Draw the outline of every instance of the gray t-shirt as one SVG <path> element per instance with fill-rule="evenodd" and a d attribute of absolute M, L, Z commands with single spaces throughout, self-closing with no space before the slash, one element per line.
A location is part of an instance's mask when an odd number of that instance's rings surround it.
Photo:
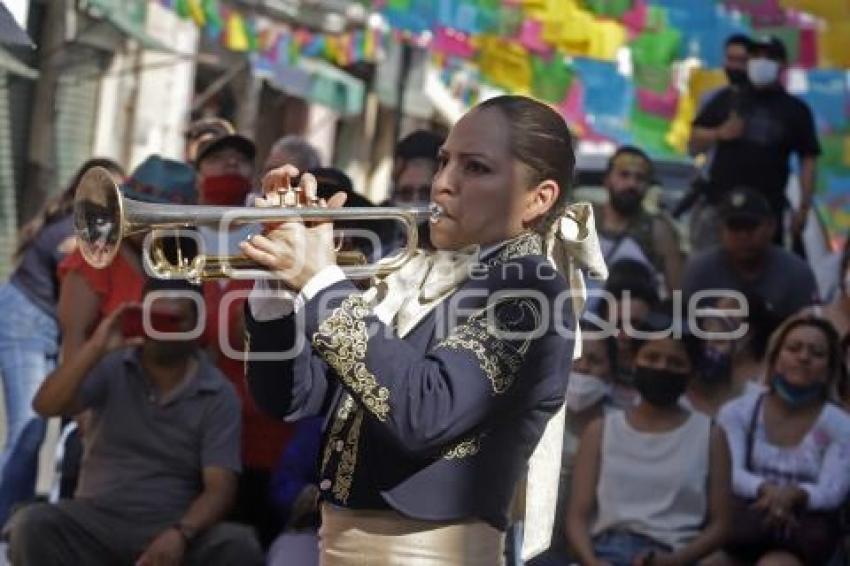
<path fill-rule="evenodd" d="M 10 278 L 11 283 L 47 314 L 56 318 L 56 306 L 59 294 L 59 285 L 57 273 L 58 265 L 71 248 L 63 249 L 63 243 L 73 235 L 73 216 L 69 215 L 42 228 L 23 253 L 20 263 Z"/>
<path fill-rule="evenodd" d="M 108 355 L 91 371 L 79 393 L 78 400 L 82 406 L 92 410 L 91 426 L 86 435 L 80 482 L 75 497 L 138 520 L 165 523 L 178 520 L 202 490 L 202 469 L 208 467 L 218 467 L 240 472 L 240 404 L 234 388 L 202 353 L 198 358 L 197 371 L 164 399 L 157 400 L 151 383 L 144 375 L 140 361 L 140 349 L 123 349 Z"/>
<path fill-rule="evenodd" d="M 783 319 L 818 301 L 818 290 L 812 270 L 804 260 L 774 245 L 769 251 L 764 271 L 755 280 L 749 281 L 744 280 L 734 271 L 728 258 L 722 248 L 716 247 L 691 258 L 685 268 L 683 286 L 684 300 L 688 301 L 695 292 L 707 290 L 735 290 L 743 293 L 750 292 L 760 296 L 775 313 Z"/>

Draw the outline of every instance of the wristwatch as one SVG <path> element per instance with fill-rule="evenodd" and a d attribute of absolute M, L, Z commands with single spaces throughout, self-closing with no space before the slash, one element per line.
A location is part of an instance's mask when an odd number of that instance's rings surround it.
<path fill-rule="evenodd" d="M 172 526 L 181 536 L 186 544 L 188 546 L 197 535 L 197 528 L 192 526 L 185 522 L 181 521 L 176 523 Z"/>

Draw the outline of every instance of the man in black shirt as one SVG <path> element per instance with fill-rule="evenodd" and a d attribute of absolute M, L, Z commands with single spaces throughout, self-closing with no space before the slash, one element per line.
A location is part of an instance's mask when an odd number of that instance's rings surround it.
<path fill-rule="evenodd" d="M 781 72 L 787 64 L 787 55 L 783 43 L 775 38 L 754 41 L 748 67 L 749 86 L 740 88 L 727 87 L 716 94 L 695 119 L 691 136 L 691 149 L 700 152 L 715 149 L 706 196 L 710 203 L 715 204 L 734 187 L 742 185 L 751 186 L 763 194 L 770 204 L 779 224 L 774 241 L 782 242 L 782 215 L 787 205 L 785 190 L 790 172 L 789 157 L 795 153 L 800 161 L 801 202 L 792 219 L 792 234 L 796 236 L 801 232 L 811 205 L 815 184 L 816 161 L 820 148 L 811 111 L 805 103 L 785 90 L 780 81 Z"/>

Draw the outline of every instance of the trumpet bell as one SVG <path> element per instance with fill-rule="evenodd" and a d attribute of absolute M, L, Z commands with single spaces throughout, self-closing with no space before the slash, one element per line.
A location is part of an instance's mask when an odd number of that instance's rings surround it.
<path fill-rule="evenodd" d="M 96 268 L 104 268 L 110 264 L 118 253 L 124 235 L 124 223 L 123 200 L 115 180 L 107 169 L 100 167 L 92 167 L 83 176 L 76 190 L 73 221 L 80 251 L 87 263 Z"/>

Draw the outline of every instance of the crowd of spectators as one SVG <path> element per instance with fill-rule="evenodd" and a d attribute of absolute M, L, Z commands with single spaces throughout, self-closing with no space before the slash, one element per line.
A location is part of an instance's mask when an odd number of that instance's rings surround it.
<path fill-rule="evenodd" d="M 734 36 L 726 43 L 726 70 L 731 84 L 709 95 L 695 120 L 690 149 L 711 154 L 697 182 L 696 205 L 690 225 L 645 205 L 656 171 L 652 158 L 638 147 L 622 146 L 611 156 L 603 179 L 608 201 L 594 210 L 602 248 L 611 275 L 605 283 L 589 281 L 590 300 L 582 321 L 581 353 L 567 378 L 565 443 L 556 524 L 551 549 L 531 564 L 742 564 L 779 565 L 840 563 L 847 532 L 843 519 L 850 489 L 850 247 L 834 254 L 827 264 L 812 265 L 797 245 L 812 202 L 814 163 L 820 150 L 808 108 L 780 85 L 787 58 L 782 42 Z M 184 162 L 150 156 L 127 176 L 115 162 L 95 159 L 84 163 L 67 188 L 22 230 L 15 271 L 0 292 L 6 322 L 0 328 L 0 369 L 6 398 L 7 440 L 0 462 L 0 512 L 13 562 L 24 565 L 101 562 L 309 565 L 318 563 L 317 463 L 324 425 L 321 417 L 288 424 L 261 413 L 246 386 L 243 363 L 244 304 L 253 282 L 223 279 L 199 285 L 146 278 L 142 257 L 143 236 L 126 237 L 108 269 L 90 268 L 74 243 L 71 205 L 77 185 L 91 167 L 104 167 L 128 198 L 162 204 L 250 205 L 263 174 L 286 163 L 316 175 L 319 198 L 345 191 L 348 206 L 372 207 L 341 170 L 322 166 L 319 155 L 304 139 L 290 135 L 276 142 L 257 171 L 255 145 L 222 119 L 195 122 L 188 131 Z M 398 144 L 387 206 L 427 205 L 442 138 L 419 130 Z M 48 417 L 61 416 L 82 447 L 79 459 L 68 449 L 59 501 L 32 504 L 37 457 Z M 182 245 L 211 255 L 233 255 L 254 226 L 202 227 Z M 183 341 L 159 341 L 127 326 L 143 301 L 160 330 L 189 332 Z M 398 248 L 404 235 L 375 223 L 381 249 L 350 240 L 341 241 L 373 260 Z M 791 211 L 784 192 L 794 155 L 802 193 L 798 208 Z M 701 310 L 695 326 L 688 310 Z M 419 228 L 427 245 L 427 224 Z"/>

